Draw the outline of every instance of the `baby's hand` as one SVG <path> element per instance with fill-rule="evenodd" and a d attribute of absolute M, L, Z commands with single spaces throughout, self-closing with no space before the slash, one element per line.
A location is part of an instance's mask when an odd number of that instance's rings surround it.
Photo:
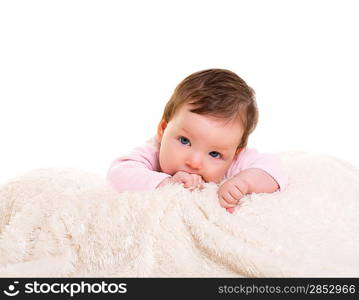
<path fill-rule="evenodd" d="M 188 190 L 193 190 L 197 188 L 202 189 L 203 189 L 204 185 L 204 181 L 200 175 L 188 173 L 183 171 L 178 171 L 178 172 L 174 174 L 171 178 L 173 182 L 181 183 L 184 187 L 190 189 Z"/>
<path fill-rule="evenodd" d="M 188 173 L 183 171 L 178 171 L 178 172 L 173 175 L 173 176 L 162 181 L 158 187 L 160 187 L 166 185 L 170 183 L 178 183 L 183 184 L 184 187 L 190 189 L 188 190 L 193 190 L 197 188 L 202 189 L 203 189 L 204 185 L 204 181 L 200 175 Z"/>
<path fill-rule="evenodd" d="M 235 177 L 232 178 L 226 181 L 220 186 L 218 192 L 220 206 L 226 209 L 228 212 L 233 213 L 234 211 L 234 207 L 238 204 L 240 200 L 246 193 L 248 189 L 246 182 Z"/>

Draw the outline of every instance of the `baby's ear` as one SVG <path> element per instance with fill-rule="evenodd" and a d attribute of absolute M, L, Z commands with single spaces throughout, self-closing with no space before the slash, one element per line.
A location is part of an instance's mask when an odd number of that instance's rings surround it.
<path fill-rule="evenodd" d="M 157 128 L 157 136 L 156 134 L 157 142 L 159 143 L 161 142 L 165 128 L 167 127 L 167 121 L 166 121 L 163 119 L 162 119 L 159 124 Z"/>

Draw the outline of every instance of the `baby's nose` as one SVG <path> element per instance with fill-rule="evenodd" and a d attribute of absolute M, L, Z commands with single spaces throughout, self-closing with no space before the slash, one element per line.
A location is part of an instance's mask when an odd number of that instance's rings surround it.
<path fill-rule="evenodd" d="M 192 169 L 199 170 L 201 167 L 202 163 L 202 159 L 199 154 L 194 154 L 190 156 L 189 156 L 186 161 L 186 165 Z"/>

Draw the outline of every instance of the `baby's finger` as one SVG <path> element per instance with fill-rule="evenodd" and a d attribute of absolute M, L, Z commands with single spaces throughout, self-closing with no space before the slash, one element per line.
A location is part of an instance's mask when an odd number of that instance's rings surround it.
<path fill-rule="evenodd" d="M 237 205 L 239 203 L 239 199 L 242 197 L 242 193 L 237 189 L 235 188 L 231 188 L 233 189 L 229 189 L 227 192 L 229 196 L 226 198 L 229 203 Z"/>
<path fill-rule="evenodd" d="M 231 207 L 230 208 L 226 208 L 226 209 L 229 213 L 233 214 L 233 213 L 235 209 L 236 208 Z"/>
<path fill-rule="evenodd" d="M 238 204 L 239 202 L 240 201 L 236 199 L 232 194 L 230 190 L 227 190 L 224 195 L 226 197 L 224 197 L 227 203 L 230 204 L 233 208 L 233 206 Z"/>
<path fill-rule="evenodd" d="M 227 208 L 227 204 L 223 198 L 221 197 L 219 197 L 219 203 L 222 208 Z"/>
<path fill-rule="evenodd" d="M 198 175 L 195 174 L 191 174 L 192 179 L 192 183 L 191 190 L 192 190 L 196 189 L 199 181 L 199 179 Z"/>
<path fill-rule="evenodd" d="M 204 185 L 202 177 L 200 175 L 196 175 L 195 177 L 194 186 L 195 189 L 202 189 L 203 187 L 203 183 Z"/>
<path fill-rule="evenodd" d="M 227 191 L 226 191 L 222 193 L 222 197 L 224 201 L 225 201 L 227 206 L 225 207 L 233 207 L 237 205 L 238 203 L 238 201 L 231 196 L 231 194 Z"/>
<path fill-rule="evenodd" d="M 234 185 L 232 190 L 231 188 L 231 193 L 234 197 L 235 199 L 239 200 L 244 196 L 241 190 L 235 185 Z"/>
<path fill-rule="evenodd" d="M 198 175 L 194 174 L 188 174 L 188 176 L 190 179 L 188 181 L 188 186 L 185 186 L 191 191 L 192 191 L 197 188 L 198 183 L 199 179 Z"/>
<path fill-rule="evenodd" d="M 197 183 L 196 182 L 196 178 L 192 177 L 191 181 L 192 179 L 191 183 L 188 188 L 190 191 L 194 191 L 192 190 L 196 189 Z"/>
<path fill-rule="evenodd" d="M 183 177 L 182 182 L 184 183 L 184 187 L 187 188 L 191 188 L 193 185 L 193 177 L 189 175 L 187 175 Z"/>
<path fill-rule="evenodd" d="M 219 199 L 220 206 L 224 208 L 235 207 L 235 205 L 230 203 L 222 196 L 220 196 Z"/>
<path fill-rule="evenodd" d="M 200 190 L 204 189 L 204 183 L 205 183 L 202 177 L 200 177 L 199 184 L 199 188 Z"/>

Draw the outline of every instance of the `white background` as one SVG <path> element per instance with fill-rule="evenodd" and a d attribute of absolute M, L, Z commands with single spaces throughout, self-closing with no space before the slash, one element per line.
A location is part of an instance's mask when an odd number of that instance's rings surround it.
<path fill-rule="evenodd" d="M 256 90 L 261 122 L 250 139 L 249 146 L 265 152 L 305 151 L 333 155 L 359 166 L 357 133 L 359 92 L 358 83 L 359 57 L 358 37 L 359 19 L 355 1 L 225 1 L 194 0 L 162 1 L 0 1 L 0 183 L 35 168 L 62 167 L 79 168 L 105 176 L 108 167 L 112 160 L 153 136 L 165 105 L 176 85 L 189 74 L 207 68 L 226 68 L 235 72 Z"/>

